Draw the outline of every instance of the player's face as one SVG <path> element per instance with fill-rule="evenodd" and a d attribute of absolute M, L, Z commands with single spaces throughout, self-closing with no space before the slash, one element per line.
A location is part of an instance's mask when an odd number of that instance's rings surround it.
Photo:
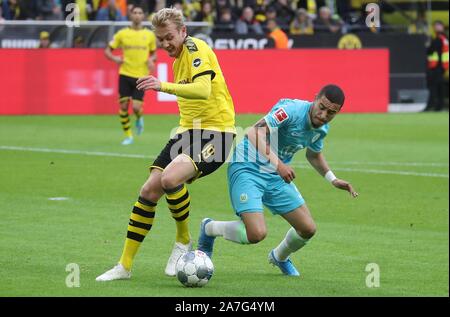
<path fill-rule="evenodd" d="M 324 95 L 319 98 L 317 97 L 311 110 L 310 117 L 313 127 L 317 128 L 329 122 L 339 113 L 341 106 L 333 103 L 328 100 Z"/>
<path fill-rule="evenodd" d="M 160 44 L 160 47 L 168 52 L 169 56 L 174 57 L 178 57 L 182 50 L 184 41 L 187 35 L 186 31 L 186 27 L 184 26 L 180 29 L 173 23 L 169 23 L 163 27 L 159 27 L 155 28 L 155 34 Z"/>
<path fill-rule="evenodd" d="M 144 18 L 144 14 L 143 10 L 139 8 L 136 8 L 132 10 L 131 15 L 131 19 L 134 24 L 138 24 L 142 23 L 142 22 Z"/>

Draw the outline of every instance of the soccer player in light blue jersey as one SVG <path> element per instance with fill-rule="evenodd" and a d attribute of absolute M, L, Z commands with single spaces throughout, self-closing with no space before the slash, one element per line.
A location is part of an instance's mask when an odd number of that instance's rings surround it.
<path fill-rule="evenodd" d="M 212 256 L 215 238 L 221 236 L 228 240 L 242 244 L 254 244 L 263 240 L 267 233 L 263 210 L 264 205 L 274 214 L 280 215 L 292 226 L 280 244 L 269 252 L 269 262 L 277 267 L 286 275 L 298 277 L 299 273 L 290 259 L 290 255 L 304 247 L 316 232 L 316 225 L 302 196 L 293 182 L 296 176 L 293 168 L 289 165 L 295 153 L 306 148 L 306 158 L 316 171 L 335 187 L 349 192 L 353 198 L 359 196 L 350 183 L 336 177 L 330 169 L 322 152 L 324 139 L 328 133 L 329 123 L 340 111 L 344 103 L 345 97 L 342 89 L 335 85 L 327 85 L 320 90 L 313 103 L 294 99 L 281 99 L 266 116 L 256 123 L 243 140 L 236 148 L 228 168 L 229 193 L 234 211 L 241 220 L 233 221 L 216 221 L 209 218 L 203 219 L 197 248 Z"/>

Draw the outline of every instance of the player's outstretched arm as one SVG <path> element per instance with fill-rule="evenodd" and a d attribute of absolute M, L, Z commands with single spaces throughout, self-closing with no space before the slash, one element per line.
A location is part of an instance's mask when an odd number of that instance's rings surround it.
<path fill-rule="evenodd" d="M 310 164 L 317 170 L 320 175 L 324 177 L 331 182 L 333 186 L 340 189 L 348 191 L 354 199 L 359 194 L 355 191 L 350 183 L 344 180 L 336 178 L 331 171 L 325 158 L 323 154 L 319 152 L 315 152 L 309 149 L 307 149 L 306 153 L 306 157 Z"/>
<path fill-rule="evenodd" d="M 176 95 L 176 96 L 188 99 L 194 99 L 207 100 L 210 96 L 212 87 L 211 80 L 210 76 L 201 76 L 196 78 L 193 83 L 183 84 L 179 84 L 164 82 L 162 82 L 157 78 L 151 75 L 137 79 L 137 89 L 142 90 L 148 90 L 150 89 Z"/>

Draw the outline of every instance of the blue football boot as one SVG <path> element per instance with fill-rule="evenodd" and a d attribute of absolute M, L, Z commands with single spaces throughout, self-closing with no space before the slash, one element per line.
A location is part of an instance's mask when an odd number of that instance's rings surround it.
<path fill-rule="evenodd" d="M 275 257 L 273 249 L 269 254 L 268 258 L 269 262 L 270 263 L 277 267 L 281 270 L 283 274 L 290 276 L 299 276 L 300 274 L 295 267 L 289 258 L 285 261 L 278 261 Z"/>
<path fill-rule="evenodd" d="M 207 236 L 205 228 L 206 224 L 214 220 L 208 218 L 204 218 L 201 223 L 200 230 L 200 232 L 198 240 L 198 245 L 197 249 L 202 251 L 208 255 L 211 259 L 212 256 L 215 237 Z"/>
<path fill-rule="evenodd" d="M 141 116 L 136 122 L 136 126 L 135 124 L 136 129 L 136 133 L 137 135 L 141 135 L 143 133 L 144 129 L 144 118 Z"/>

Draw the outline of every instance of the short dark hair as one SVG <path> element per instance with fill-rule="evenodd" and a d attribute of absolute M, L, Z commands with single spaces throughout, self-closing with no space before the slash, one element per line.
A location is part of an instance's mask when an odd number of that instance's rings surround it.
<path fill-rule="evenodd" d="M 144 12 L 145 12 L 143 7 L 140 5 L 132 5 L 131 12 L 132 12 L 136 9 L 140 9 Z"/>
<path fill-rule="evenodd" d="M 343 104 L 344 106 L 345 96 L 343 91 L 339 86 L 331 84 L 323 87 L 320 91 L 318 95 L 319 98 L 323 96 L 324 96 L 331 102 L 340 105 L 342 108 Z"/>

